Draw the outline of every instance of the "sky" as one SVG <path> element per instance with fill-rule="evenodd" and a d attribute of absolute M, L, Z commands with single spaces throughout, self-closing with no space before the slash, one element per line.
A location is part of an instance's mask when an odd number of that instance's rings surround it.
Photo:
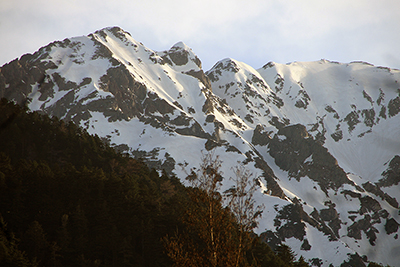
<path fill-rule="evenodd" d="M 376 65 L 400 69 L 400 0 L 240 0 L 118 0 L 110 1 L 86 0 L 0 0 L 0 66 L 26 53 L 32 53 L 51 42 L 71 37 L 86 35 L 108 26 L 118 26 L 131 34 L 133 38 L 153 50 L 160 51 L 167 50 L 177 42 L 182 41 L 201 59 L 204 70 L 208 70 L 218 61 L 228 57 L 248 64 L 256 69 L 271 61 L 279 63 L 288 63 L 296 61 L 313 61 L 324 59 L 346 63 L 353 61 L 365 61 Z"/>

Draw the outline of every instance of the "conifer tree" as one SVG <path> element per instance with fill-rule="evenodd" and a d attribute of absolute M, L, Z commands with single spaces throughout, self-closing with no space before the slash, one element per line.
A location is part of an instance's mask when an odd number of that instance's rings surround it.
<path fill-rule="evenodd" d="M 71 239 L 70 233 L 69 233 L 68 229 L 68 225 L 69 217 L 67 214 L 63 214 L 61 218 L 61 226 L 59 229 L 57 233 L 58 235 L 58 241 L 60 248 L 62 252 L 67 253 L 69 252 L 69 247 Z"/>
<path fill-rule="evenodd" d="M 85 254 L 84 251 L 85 253 L 87 249 L 88 235 L 88 221 L 86 217 L 85 213 L 80 204 L 78 204 L 75 211 L 72 213 L 71 218 L 70 230 L 72 237 L 73 237 L 71 241 L 72 249 L 77 253 Z"/>
<path fill-rule="evenodd" d="M 25 253 L 18 248 L 18 241 L 15 237 L 13 233 L 8 233 L 7 225 L 4 221 L 2 216 L 0 214 L 0 266 L 15 267 L 34 267 L 38 266 L 35 261 L 31 262 L 28 258 Z"/>
<path fill-rule="evenodd" d="M 295 259 L 295 255 L 294 253 L 288 245 L 282 244 L 276 248 L 278 257 L 279 257 L 283 260 L 287 267 L 288 266 L 293 266 L 293 263 Z"/>
<path fill-rule="evenodd" d="M 29 226 L 28 230 L 25 233 L 23 241 L 23 247 L 24 249 L 27 253 L 30 258 L 39 257 L 40 259 L 45 257 L 45 252 L 46 252 L 48 248 L 48 243 L 43 229 L 41 224 L 37 221 L 33 221 Z"/>

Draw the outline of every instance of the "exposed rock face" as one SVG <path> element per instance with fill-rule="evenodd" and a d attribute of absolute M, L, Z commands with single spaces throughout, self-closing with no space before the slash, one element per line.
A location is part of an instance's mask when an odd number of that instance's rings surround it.
<path fill-rule="evenodd" d="M 269 143 L 270 152 L 271 156 L 275 158 L 275 163 L 282 169 L 288 171 L 288 174 L 298 180 L 302 177 L 307 176 L 318 183 L 323 191 L 326 193 L 328 188 L 332 189 L 336 191 L 345 183 L 352 184 L 352 182 L 347 178 L 346 174 L 338 165 L 335 159 L 320 143 L 315 140 L 308 133 L 305 126 L 299 124 L 283 127 L 282 127 Z"/>
<path fill-rule="evenodd" d="M 390 100 L 389 104 L 388 105 L 388 113 L 390 117 L 392 117 L 396 115 L 400 112 L 400 97 L 396 97 L 395 99 Z M 400 92 L 399 93 L 400 95 Z"/>
<path fill-rule="evenodd" d="M 339 238 L 339 231 L 341 227 L 341 223 L 342 223 L 339 217 L 339 215 L 337 211 L 334 207 L 334 203 L 333 205 L 330 205 L 328 209 L 321 209 L 320 212 L 320 217 L 324 222 L 328 222 L 328 224 L 330 228 L 334 232 L 336 237 Z"/>
<path fill-rule="evenodd" d="M 385 224 L 385 230 L 388 235 L 394 233 L 398 231 L 399 227 L 400 224 L 393 218 L 391 218 L 387 220 Z"/>
<path fill-rule="evenodd" d="M 201 82 L 203 83 L 208 90 L 212 91 L 211 85 L 208 77 L 204 74 L 203 70 L 196 71 L 192 70 L 184 73 L 186 74 L 195 77 Z"/>
<path fill-rule="evenodd" d="M 389 163 L 389 167 L 386 171 L 382 173 L 383 179 L 379 180 L 380 181 L 376 184 L 380 187 L 389 187 L 393 185 L 398 185 L 400 181 L 400 156 L 396 155 Z"/>
<path fill-rule="evenodd" d="M 312 247 L 309 243 L 307 239 L 304 239 L 304 241 L 301 246 L 301 250 L 309 251 L 311 248 Z"/>
<path fill-rule="evenodd" d="M 271 138 L 269 134 L 272 133 L 265 132 L 263 126 L 259 125 L 257 125 L 253 133 L 252 140 L 252 144 L 254 145 L 267 146 Z"/>
<path fill-rule="evenodd" d="M 305 228 L 306 224 L 302 222 L 302 218 L 301 218 L 304 213 L 299 205 L 288 205 L 278 212 L 278 217 L 277 215 L 275 221 L 275 225 L 277 228 L 277 232 L 279 237 L 281 237 L 283 241 L 287 238 L 293 237 L 302 241 L 306 235 Z M 285 220 L 285 224 L 280 223 Z"/>
<path fill-rule="evenodd" d="M 383 192 L 378 185 L 375 184 L 375 185 L 369 182 L 362 184 L 363 188 L 367 191 L 372 193 L 377 196 L 378 196 L 383 200 L 387 200 L 385 201 L 393 207 L 398 209 L 399 205 L 396 199 L 392 197 L 388 194 Z"/>
<path fill-rule="evenodd" d="M 364 218 L 359 220 L 348 227 L 348 236 L 360 240 L 361 238 L 361 231 L 365 232 L 368 238 L 371 245 L 374 245 L 376 239 L 376 235 L 375 233 L 379 232 L 376 228 L 372 226 L 371 222 L 371 218 L 368 214 L 364 216 Z"/>
<path fill-rule="evenodd" d="M 157 97 L 152 95 L 148 96 L 146 87 L 142 83 L 135 81 L 124 65 L 120 64 L 119 66 L 108 69 L 106 74 L 101 77 L 99 86 L 103 91 L 112 93 L 114 97 L 112 106 L 112 110 L 109 111 L 110 115 L 110 120 L 112 121 L 131 118 L 134 117 L 139 117 L 144 114 L 146 109 L 150 113 L 155 110 L 152 107 L 152 104 Z M 98 103 L 94 103 L 93 111 L 101 111 L 105 108 L 110 105 L 102 105 Z M 171 108 L 161 108 L 164 112 L 168 110 L 171 112 Z M 90 103 L 98 102 L 99 101 L 94 101 Z M 115 111 L 120 111 L 119 114 Z"/>
<path fill-rule="evenodd" d="M 165 61 L 167 63 L 171 65 L 174 64 L 178 66 L 181 66 L 186 65 L 191 59 L 200 69 L 201 67 L 201 62 L 199 58 L 193 54 L 190 53 L 189 49 L 186 45 L 181 42 L 180 42 L 176 44 L 170 49 L 171 50 L 165 52 L 165 53 L 162 57 Z"/>
<path fill-rule="evenodd" d="M 284 199 L 286 196 L 283 191 L 281 187 L 279 185 L 276 180 L 277 179 L 272 170 L 267 163 L 263 159 L 259 157 L 255 157 L 254 159 L 255 163 L 255 167 L 256 167 L 262 170 L 262 176 L 267 184 L 267 189 L 264 193 Z"/>
<path fill-rule="evenodd" d="M 0 96 L 8 99 L 12 99 L 21 105 L 26 105 L 27 97 L 36 83 L 41 87 L 44 92 L 50 91 L 54 84 L 48 83 L 45 74 L 45 70 L 58 68 L 53 62 L 40 62 L 40 58 L 47 56 L 43 48 L 33 55 L 29 55 L 29 54 L 22 56 L 20 60 L 15 60 L 1 67 L 0 78 Z M 18 90 L 9 90 L 13 88 L 18 88 Z"/>
<path fill-rule="evenodd" d="M 271 62 L 256 70 L 244 63 L 231 59 L 220 60 L 211 70 L 204 72 L 199 59 L 188 46 L 180 42 L 168 50 L 159 52 L 148 49 L 119 27 L 101 29 L 90 35 L 53 42 L 32 55 L 28 54 L 1 67 L 0 72 L 0 95 L 34 110 L 66 120 L 71 120 L 114 146 L 117 150 L 143 159 L 150 167 L 176 175 L 184 181 L 185 171 L 198 167 L 202 151 L 208 151 L 220 156 L 225 179 L 224 186 L 231 187 L 232 167 L 241 163 L 253 173 L 260 188 L 256 193 L 256 200 L 264 205 L 264 212 L 257 233 L 274 248 L 280 244 L 290 244 L 297 255 L 303 255 L 313 266 L 361 266 L 369 260 L 394 265 L 400 261 L 400 256 L 394 252 L 398 247 L 399 218 L 400 145 L 395 136 L 400 136 L 400 71 L 377 67 L 361 62 L 342 64 L 323 60 L 315 62 L 295 62 L 287 65 Z M 315 258 L 309 255 L 325 255 L 321 248 L 329 250 L 330 256 Z M 394 247 L 392 252 L 383 248 Z M 387 242 L 384 247 L 380 240 Z"/>

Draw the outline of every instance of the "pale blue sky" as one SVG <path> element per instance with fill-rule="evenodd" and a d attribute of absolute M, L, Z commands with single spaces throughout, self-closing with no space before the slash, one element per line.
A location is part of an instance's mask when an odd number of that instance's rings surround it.
<path fill-rule="evenodd" d="M 230 57 L 248 64 L 255 68 L 259 68 L 269 61 L 284 63 L 296 61 L 311 61 L 325 59 L 347 63 L 351 61 L 362 60 L 377 65 L 400 69 L 400 0 L 279 0 L 204 0 L 200 1 L 182 0 L 116 0 L 112 1 L 82 0 L 1 0 L 0 5 L 0 66 L 25 53 L 31 53 L 53 41 L 75 36 L 85 35 L 105 27 L 116 25 L 131 33 L 133 38 L 145 44 L 148 48 L 159 51 L 168 49 L 178 41 L 182 41 L 192 48 L 203 62 L 203 68 L 207 70 L 220 59 Z"/>

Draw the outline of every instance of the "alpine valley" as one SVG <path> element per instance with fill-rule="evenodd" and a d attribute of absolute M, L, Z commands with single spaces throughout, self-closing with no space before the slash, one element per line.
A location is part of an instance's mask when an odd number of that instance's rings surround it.
<path fill-rule="evenodd" d="M 400 71 L 363 62 L 339 63 L 326 60 L 281 64 L 270 62 L 258 69 L 230 58 L 219 61 L 208 72 L 202 69 L 201 61 L 188 46 L 180 41 L 167 51 L 154 51 L 133 39 L 130 34 L 117 27 L 101 29 L 87 36 L 71 38 L 51 43 L 32 54 L 27 54 L 0 67 L 0 96 L 37 111 L 69 121 L 73 121 L 92 134 L 96 134 L 120 151 L 143 159 L 152 168 L 174 174 L 184 182 L 188 171 L 199 166 L 203 153 L 211 152 L 220 157 L 224 176 L 223 189 L 230 187 L 233 174 L 232 166 L 242 164 L 258 177 L 259 189 L 255 195 L 257 203 L 263 206 L 263 213 L 256 231 L 273 249 L 280 244 L 288 244 L 298 256 L 302 256 L 314 266 L 338 266 L 353 261 L 364 267 L 369 261 L 396 266 L 400 261 L 399 227 L 400 223 Z"/>

